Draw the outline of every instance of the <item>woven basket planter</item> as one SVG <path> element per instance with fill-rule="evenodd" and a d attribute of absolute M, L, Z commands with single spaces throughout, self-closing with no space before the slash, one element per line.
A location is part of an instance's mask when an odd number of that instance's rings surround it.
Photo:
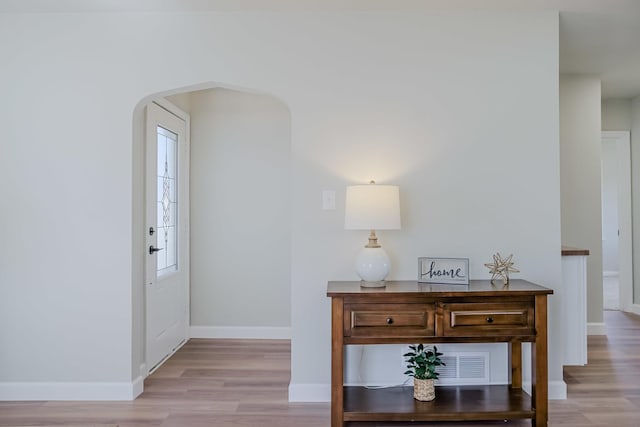
<path fill-rule="evenodd" d="M 414 378 L 414 399 L 421 401 L 430 401 L 435 399 L 435 388 L 433 379 L 418 379 Z"/>

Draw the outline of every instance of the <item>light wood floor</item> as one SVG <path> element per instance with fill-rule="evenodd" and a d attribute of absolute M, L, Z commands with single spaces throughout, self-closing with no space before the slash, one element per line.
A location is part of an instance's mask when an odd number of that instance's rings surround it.
<path fill-rule="evenodd" d="M 145 381 L 145 392 L 133 402 L 0 402 L 0 426 L 42 426 L 133 427 L 157 426 L 168 427 L 330 427 L 329 404 L 287 403 L 287 389 L 289 381 L 290 347 L 288 341 L 225 340 L 192 340 Z M 604 312 L 608 336 L 589 337 L 589 366 L 565 368 L 565 380 L 568 384 L 569 398 L 564 401 L 550 401 L 550 426 L 581 427 L 585 426 L 640 427 L 640 317 L 616 312 Z M 419 425 L 437 426 L 504 425 L 512 426 L 531 425 L 523 420 L 511 422 L 477 423 L 368 424 L 367 427 Z"/>

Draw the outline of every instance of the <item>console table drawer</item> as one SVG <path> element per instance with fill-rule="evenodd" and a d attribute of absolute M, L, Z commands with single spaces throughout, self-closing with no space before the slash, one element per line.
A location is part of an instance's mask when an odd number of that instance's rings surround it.
<path fill-rule="evenodd" d="M 345 304 L 344 329 L 344 336 L 359 337 L 394 337 L 403 336 L 407 337 L 432 336 L 435 332 L 434 324 L 435 320 L 435 304 Z"/>
<path fill-rule="evenodd" d="M 443 304 L 443 332 L 445 336 L 464 336 L 481 335 L 485 336 L 518 335 L 535 335 L 534 320 L 534 308 L 532 304 L 524 302 L 511 302 L 502 304 L 482 303 L 457 303 Z"/>

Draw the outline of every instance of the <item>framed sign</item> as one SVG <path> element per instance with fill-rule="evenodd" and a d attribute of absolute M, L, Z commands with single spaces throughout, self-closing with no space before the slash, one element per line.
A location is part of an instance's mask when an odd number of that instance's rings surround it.
<path fill-rule="evenodd" d="M 418 260 L 418 282 L 427 283 L 460 284 L 469 285 L 469 258 L 436 258 L 420 257 Z"/>

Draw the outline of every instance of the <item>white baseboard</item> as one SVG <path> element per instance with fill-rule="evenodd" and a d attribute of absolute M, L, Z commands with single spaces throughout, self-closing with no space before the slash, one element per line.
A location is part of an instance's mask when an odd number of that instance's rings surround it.
<path fill-rule="evenodd" d="M 563 381 L 548 381 L 548 400 L 567 400 L 567 384 Z M 531 387 L 531 381 L 523 381 L 523 390 L 530 395 L 532 394 Z"/>
<path fill-rule="evenodd" d="M 548 398 L 551 400 L 567 400 L 567 386 L 565 382 L 560 380 L 561 381 L 549 381 L 548 386 Z"/>
<path fill-rule="evenodd" d="M 139 377 L 134 382 L 0 382 L 0 401 L 41 401 L 45 400 L 76 401 L 132 401 L 142 392 L 143 378 Z"/>
<path fill-rule="evenodd" d="M 632 304 L 630 308 L 630 312 L 637 315 L 640 315 L 640 305 L 636 304 Z"/>
<path fill-rule="evenodd" d="M 331 384 L 295 384 L 291 383 L 289 386 L 289 402 L 331 402 Z"/>
<path fill-rule="evenodd" d="M 144 376 L 140 375 L 133 381 L 132 386 L 132 400 L 136 399 L 144 390 Z"/>
<path fill-rule="evenodd" d="M 587 325 L 587 335 L 606 335 L 606 330 L 604 322 L 588 322 Z"/>
<path fill-rule="evenodd" d="M 603 271 L 603 277 L 617 277 L 619 276 L 619 272 L 617 271 Z"/>
<path fill-rule="evenodd" d="M 190 326 L 190 338 L 228 339 L 291 339 L 291 327 L 224 327 L 202 326 Z"/>

